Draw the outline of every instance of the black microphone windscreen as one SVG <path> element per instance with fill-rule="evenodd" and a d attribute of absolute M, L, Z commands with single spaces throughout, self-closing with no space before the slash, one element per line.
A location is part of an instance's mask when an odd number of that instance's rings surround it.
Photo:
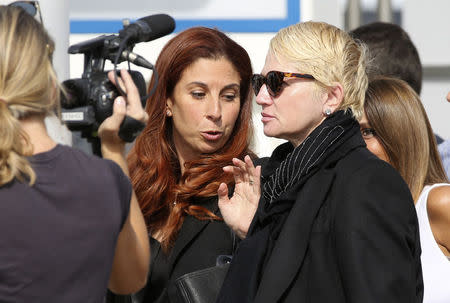
<path fill-rule="evenodd" d="M 157 14 L 138 19 L 137 22 L 143 22 L 147 24 L 151 30 L 151 31 L 146 38 L 146 41 L 150 41 L 164 36 L 169 34 L 173 32 L 175 28 L 175 20 L 170 16 L 166 14 Z"/>

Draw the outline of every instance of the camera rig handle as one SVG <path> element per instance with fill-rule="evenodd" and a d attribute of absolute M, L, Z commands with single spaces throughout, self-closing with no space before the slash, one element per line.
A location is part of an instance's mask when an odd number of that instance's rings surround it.
<path fill-rule="evenodd" d="M 133 118 L 127 115 L 126 115 L 120 126 L 119 132 L 118 134 L 121 139 L 128 143 L 133 142 L 143 129 L 144 129 L 145 125 L 144 123 Z"/>

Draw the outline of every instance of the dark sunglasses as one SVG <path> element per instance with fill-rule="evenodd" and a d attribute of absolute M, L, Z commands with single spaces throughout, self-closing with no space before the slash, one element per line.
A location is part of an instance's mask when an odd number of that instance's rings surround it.
<path fill-rule="evenodd" d="M 275 71 L 269 71 L 266 76 L 259 74 L 254 74 L 252 77 L 252 85 L 255 95 L 259 95 L 258 94 L 262 86 L 262 85 L 266 84 L 268 91 L 271 96 L 275 97 L 281 92 L 285 77 L 291 77 L 309 79 L 316 79 L 312 75 L 308 74 L 294 73 Z"/>
<path fill-rule="evenodd" d="M 9 4 L 7 5 L 10 6 L 19 7 L 21 8 L 27 13 L 33 17 L 39 22 L 43 25 L 41 10 L 40 11 L 40 6 L 38 1 L 16 1 Z"/>

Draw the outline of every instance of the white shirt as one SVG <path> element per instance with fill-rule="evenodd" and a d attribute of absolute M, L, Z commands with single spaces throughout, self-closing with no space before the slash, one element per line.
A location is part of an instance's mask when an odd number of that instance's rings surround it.
<path fill-rule="evenodd" d="M 440 249 L 433 235 L 428 218 L 427 205 L 428 196 L 431 189 L 441 186 L 450 186 L 450 184 L 441 184 L 443 183 L 430 186 L 425 186 L 416 203 L 416 208 L 418 219 L 422 252 L 421 258 L 423 275 L 424 289 L 424 296 L 423 303 L 450 303 L 450 262 Z"/>

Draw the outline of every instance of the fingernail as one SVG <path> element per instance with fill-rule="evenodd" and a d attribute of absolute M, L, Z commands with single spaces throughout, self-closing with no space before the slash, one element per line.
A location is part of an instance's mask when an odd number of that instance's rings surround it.
<path fill-rule="evenodd" d="M 122 106 L 120 105 L 125 105 L 125 101 L 123 97 L 119 97 L 115 99 L 117 100 L 115 101 L 117 105 Z"/>

